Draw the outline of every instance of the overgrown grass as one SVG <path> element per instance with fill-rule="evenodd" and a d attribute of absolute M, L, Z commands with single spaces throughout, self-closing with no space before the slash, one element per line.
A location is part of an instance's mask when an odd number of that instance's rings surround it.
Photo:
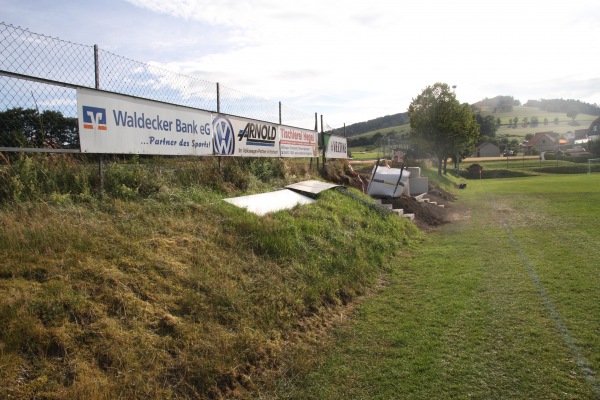
<path fill-rule="evenodd" d="M 597 261 L 600 255 L 597 237 L 597 223 L 600 212 L 595 206 L 600 200 L 600 174 L 551 176 L 471 182 L 454 206 L 458 221 L 428 236 L 426 243 L 395 261 L 387 286 L 357 309 L 355 319 L 338 329 L 335 342 L 317 369 L 301 379 L 284 379 L 274 397 L 308 399 L 364 398 L 375 399 L 404 398 L 417 399 L 446 398 L 556 399 L 561 398 L 594 399 L 599 397 L 598 372 L 600 368 L 600 304 L 597 299 L 600 287 Z"/>
<path fill-rule="evenodd" d="M 3 187 L 3 205 L 0 209 L 0 377 L 0 398 L 106 399 L 123 398 L 197 398 L 250 396 L 260 383 L 269 387 L 269 372 L 285 358 L 292 365 L 311 365 L 302 352 L 294 351 L 298 336 L 312 331 L 310 320 L 325 310 L 351 301 L 371 287 L 383 271 L 391 271 L 390 257 L 422 237 L 409 221 L 375 212 L 361 201 L 334 191 L 323 194 L 315 204 L 260 217 L 221 201 L 224 197 L 278 186 L 290 180 L 301 180 L 311 173 L 307 166 L 275 160 L 223 160 L 220 174 L 215 160 L 179 163 L 132 158 L 128 163 L 109 163 L 105 171 L 105 195 L 98 197 L 93 167 L 77 161 L 61 170 L 72 181 L 61 183 L 49 174 L 55 166 L 51 161 L 23 158 L 1 172 L 11 188 Z M 328 175 L 344 174 L 329 164 Z M 24 183 L 21 192 L 15 182 Z M 83 191 L 74 182 L 83 182 Z"/>

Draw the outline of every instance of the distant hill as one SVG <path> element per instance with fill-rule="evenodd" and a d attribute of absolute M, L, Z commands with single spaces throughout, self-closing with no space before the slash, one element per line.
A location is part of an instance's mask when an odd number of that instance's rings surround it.
<path fill-rule="evenodd" d="M 497 96 L 493 98 L 486 98 L 471 105 L 486 115 L 493 115 L 500 125 L 495 137 L 522 140 L 528 134 L 532 135 L 540 131 L 551 131 L 559 134 L 563 134 L 588 127 L 600 114 L 600 107 L 576 100 L 553 99 L 529 100 L 523 105 L 511 96 Z M 408 112 L 403 112 L 353 124 L 346 127 L 346 134 L 349 139 L 348 143 L 350 147 L 360 147 L 374 145 L 380 138 L 392 135 L 405 134 L 410 131 Z M 567 116 L 567 113 L 574 111 L 578 114 L 574 118 Z M 343 135 L 343 129 L 335 129 L 334 133 Z M 520 123 L 514 124 L 515 117 Z M 534 119 L 539 122 L 533 123 Z"/>
<path fill-rule="evenodd" d="M 346 133 L 347 137 L 357 136 L 369 132 L 394 127 L 409 123 L 408 112 L 400 113 L 377 118 L 363 122 L 353 124 L 346 127 Z M 333 133 L 343 135 L 343 128 L 333 130 Z"/>
<path fill-rule="evenodd" d="M 586 103 L 578 100 L 570 99 L 543 99 L 539 100 L 528 100 L 523 106 L 525 107 L 536 108 L 549 113 L 560 113 L 575 112 L 578 114 L 584 114 L 600 116 L 600 108 L 598 105 Z M 511 96 L 497 96 L 493 98 L 486 98 L 471 105 L 482 111 L 492 113 L 501 113 L 512 112 L 514 107 L 522 106 L 520 101 Z"/>
<path fill-rule="evenodd" d="M 529 100 L 523 105 L 527 107 L 537 107 L 542 110 L 549 112 L 557 112 L 566 113 L 571 111 L 575 111 L 579 114 L 586 114 L 600 116 L 600 106 L 582 102 L 578 100 L 551 99 L 549 100 L 543 99 L 541 100 Z"/>

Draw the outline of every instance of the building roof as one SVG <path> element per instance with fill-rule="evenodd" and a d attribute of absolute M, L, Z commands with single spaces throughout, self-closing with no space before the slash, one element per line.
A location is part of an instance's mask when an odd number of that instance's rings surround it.
<path fill-rule="evenodd" d="M 534 135 L 534 137 L 527 143 L 526 147 L 534 146 L 543 138 L 547 138 L 551 140 L 554 144 L 556 140 L 557 139 L 553 136 L 557 135 L 553 132 L 539 132 Z"/>
<path fill-rule="evenodd" d="M 575 136 L 574 139 L 576 140 L 580 139 L 584 139 L 586 138 L 588 134 L 589 128 L 585 128 L 587 129 L 579 129 L 574 131 Z"/>
<path fill-rule="evenodd" d="M 497 146 L 492 143 L 488 142 L 484 142 L 477 146 L 477 148 L 478 150 L 482 148 L 490 145 L 495 147 L 499 149 L 498 146 Z"/>
<path fill-rule="evenodd" d="M 594 120 L 590 126 L 586 131 L 588 136 L 598 135 L 600 132 L 600 117 L 595 120 Z M 595 129 L 593 128 L 596 127 Z"/>

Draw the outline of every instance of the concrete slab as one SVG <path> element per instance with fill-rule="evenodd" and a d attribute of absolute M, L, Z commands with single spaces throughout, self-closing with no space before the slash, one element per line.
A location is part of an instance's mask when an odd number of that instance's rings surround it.
<path fill-rule="evenodd" d="M 285 188 L 310 195 L 316 195 L 325 190 L 328 190 L 340 186 L 340 185 L 314 180 L 307 180 L 309 181 L 304 181 L 289 185 Z"/>

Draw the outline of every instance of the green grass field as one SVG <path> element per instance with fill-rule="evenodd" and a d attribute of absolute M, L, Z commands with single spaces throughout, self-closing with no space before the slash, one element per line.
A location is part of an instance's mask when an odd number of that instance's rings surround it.
<path fill-rule="evenodd" d="M 472 181 L 449 210 L 456 216 L 454 222 L 429 235 L 425 243 L 417 249 L 399 255 L 384 287 L 358 307 L 352 320 L 338 329 L 331 347 L 316 370 L 302 378 L 283 381 L 277 398 L 328 399 L 350 398 L 355 399 L 600 399 L 599 373 L 600 369 L 600 243 L 597 223 L 600 216 L 600 174 L 581 175 L 544 175 L 525 178 Z"/>

